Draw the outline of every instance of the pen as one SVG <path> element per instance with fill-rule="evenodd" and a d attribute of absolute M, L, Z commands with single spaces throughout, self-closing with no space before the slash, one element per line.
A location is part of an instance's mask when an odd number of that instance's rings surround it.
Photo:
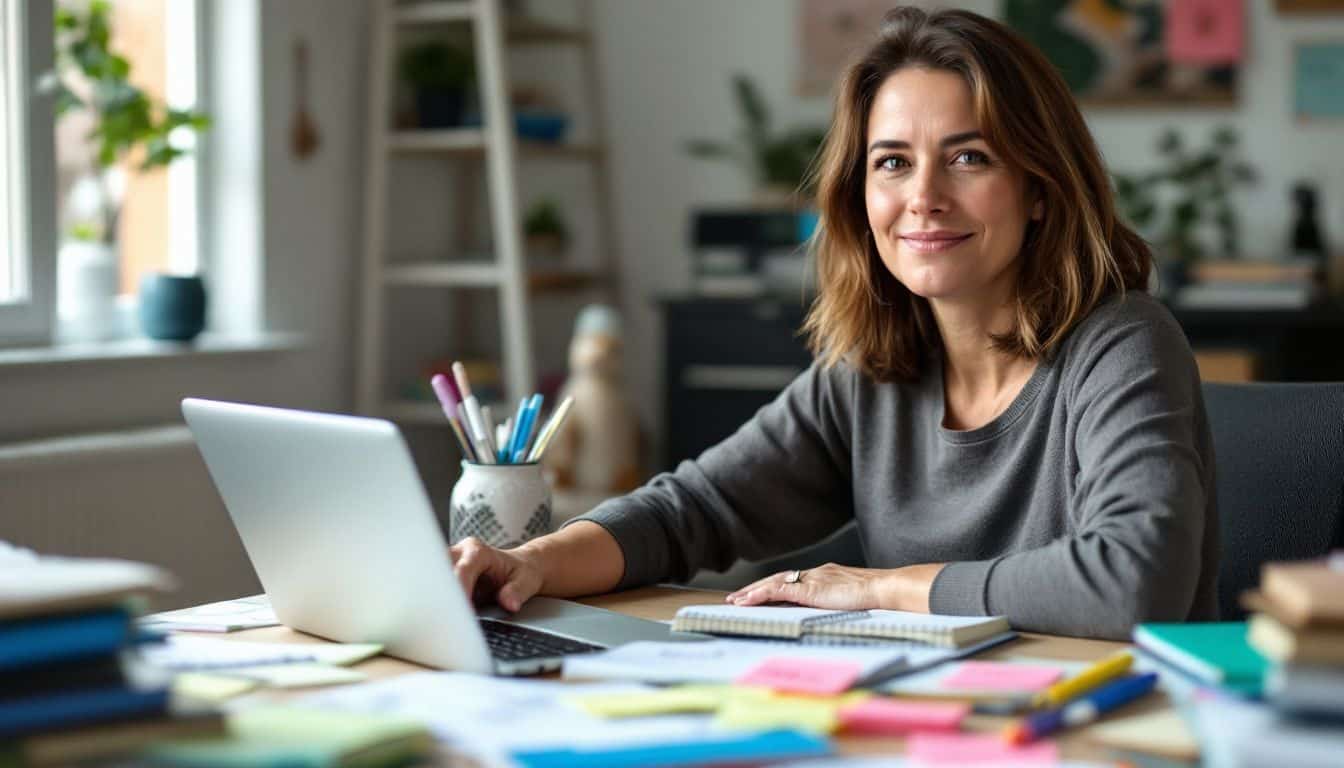
<path fill-rule="evenodd" d="M 1007 715 L 1048 707 L 1057 706 L 1128 672 L 1133 662 L 1132 653 L 1125 651 L 1106 658 L 1088 667 L 1076 675 L 1057 683 L 1031 697 L 1022 696 L 1003 701 L 978 702 L 974 708 L 978 714 Z"/>
<path fill-rule="evenodd" d="M 480 406 L 474 395 L 467 395 L 463 400 L 459 409 L 466 414 L 466 424 L 469 429 L 477 459 L 480 463 L 495 464 L 495 458 L 489 437 L 485 430 L 485 425 Z"/>
<path fill-rule="evenodd" d="M 514 461 L 513 457 L 515 453 L 520 433 L 524 431 L 524 426 L 526 422 L 526 414 L 528 407 L 528 398 L 525 397 L 520 399 L 517 411 L 513 421 L 513 428 L 504 449 L 507 455 L 508 461 Z"/>
<path fill-rule="evenodd" d="M 452 381 L 446 376 L 442 374 L 435 374 L 431 379 L 431 386 L 440 403 L 454 433 L 456 439 L 464 456 L 471 461 L 476 460 L 474 451 L 469 440 L 463 430 L 457 415 L 457 404 L 458 400 L 452 386 Z"/>
<path fill-rule="evenodd" d="M 538 418 L 543 401 L 541 394 L 534 394 L 528 402 L 523 415 L 523 422 L 520 423 L 516 441 L 513 447 L 512 461 L 516 463 L 522 463 L 526 461 L 529 449 L 528 438 Z"/>
<path fill-rule="evenodd" d="M 464 401 L 473 395 L 470 386 L 465 367 L 460 361 L 456 361 L 451 365 L 451 369 L 458 388 L 459 399 Z"/>
<path fill-rule="evenodd" d="M 1158 676 L 1155 672 L 1141 675 L 1124 677 L 1088 693 L 1058 708 L 1031 715 L 1004 730 L 1002 738 L 1013 744 L 1027 743 L 1063 728 L 1091 722 L 1100 716 L 1148 693 L 1156 684 Z"/>
<path fill-rule="evenodd" d="M 527 457 L 528 462 L 539 461 L 561 427 L 573 403 L 573 397 L 567 397 L 557 408 L 543 428 L 536 443 Z"/>

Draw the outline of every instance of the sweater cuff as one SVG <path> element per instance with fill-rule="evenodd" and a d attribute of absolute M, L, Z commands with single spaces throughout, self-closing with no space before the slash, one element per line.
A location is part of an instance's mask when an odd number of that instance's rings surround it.
<path fill-rule="evenodd" d="M 589 521 L 602 526 L 616 541 L 622 552 L 624 564 L 623 575 L 613 591 L 621 591 L 657 583 L 663 579 L 668 568 L 665 536 L 654 516 L 638 508 L 631 509 L 629 499 L 619 498 L 604 502 L 588 512 L 563 523 L 561 529 L 580 521 Z"/>
<path fill-rule="evenodd" d="M 930 612 L 936 614 L 978 616 L 990 615 L 988 603 L 988 583 L 990 575 L 998 560 L 990 560 L 957 562 L 949 563 L 939 571 L 932 584 L 929 599 Z"/>

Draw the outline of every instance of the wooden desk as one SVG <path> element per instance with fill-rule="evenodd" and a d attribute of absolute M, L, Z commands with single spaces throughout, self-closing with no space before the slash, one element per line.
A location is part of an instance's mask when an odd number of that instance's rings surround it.
<path fill-rule="evenodd" d="M 587 604 L 643 618 L 658 620 L 671 619 L 678 608 L 689 605 L 720 602 L 725 592 L 673 587 L 652 587 L 580 600 Z M 1125 643 L 1028 634 L 975 657 L 990 660 L 1017 656 L 1072 661 L 1093 661 L 1127 647 Z M 835 740 L 840 751 L 847 754 L 899 753 L 903 751 L 903 739 L 839 737 Z M 1065 733 L 1058 741 L 1064 759 L 1108 760 L 1107 751 L 1091 743 L 1076 730 Z M 240 632 L 225 636 L 232 639 L 275 642 L 318 643 L 322 640 L 281 626 Z M 419 665 L 387 657 L 378 657 L 359 664 L 355 668 L 368 674 L 371 679 L 381 679 L 426 669 Z M 1164 694 L 1157 693 L 1123 711 L 1127 715 L 1163 709 L 1170 706 Z M 1006 718 L 975 715 L 967 721 L 967 730 L 997 730 L 1010 720 Z M 297 692 L 267 692 L 277 697 L 293 697 Z"/>

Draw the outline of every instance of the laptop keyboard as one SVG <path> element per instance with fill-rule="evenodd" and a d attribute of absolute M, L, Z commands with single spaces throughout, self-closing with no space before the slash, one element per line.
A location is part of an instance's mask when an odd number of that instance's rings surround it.
<path fill-rule="evenodd" d="M 518 625 L 482 617 L 479 622 L 493 657 L 502 661 L 512 661 L 535 658 L 551 657 L 604 650 L 599 646 Z"/>

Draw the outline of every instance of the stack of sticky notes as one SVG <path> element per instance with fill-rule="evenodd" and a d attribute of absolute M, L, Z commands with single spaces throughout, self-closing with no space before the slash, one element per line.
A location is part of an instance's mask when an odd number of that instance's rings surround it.
<path fill-rule="evenodd" d="M 151 745 L 136 756 L 138 764 L 175 766 L 186 768 L 339 768 L 347 766 L 373 768 L 410 765 L 429 757 L 434 747 L 432 734 L 423 724 L 406 718 L 376 714 L 352 713 L 292 707 L 253 707 L 229 715 L 227 735 L 214 738 L 178 740 Z"/>
<path fill-rule="evenodd" d="M 176 735 L 219 732 L 223 721 L 214 711 L 177 709 L 171 705 L 168 677 L 137 662 L 130 649 L 160 639 L 137 632 L 132 620 L 147 595 L 170 584 L 168 577 L 156 568 L 126 561 L 6 556 L 0 563 L 0 749 L 28 764 L 60 763 L 115 756 L 153 739 Z"/>
<path fill-rule="evenodd" d="M 1284 712 L 1344 719 L 1344 554 L 1333 565 L 1331 560 L 1267 564 L 1262 567 L 1260 593 L 1245 596 L 1247 605 L 1258 612 L 1249 620 L 1249 644 L 1275 664 L 1268 681 L 1269 697 Z"/>

